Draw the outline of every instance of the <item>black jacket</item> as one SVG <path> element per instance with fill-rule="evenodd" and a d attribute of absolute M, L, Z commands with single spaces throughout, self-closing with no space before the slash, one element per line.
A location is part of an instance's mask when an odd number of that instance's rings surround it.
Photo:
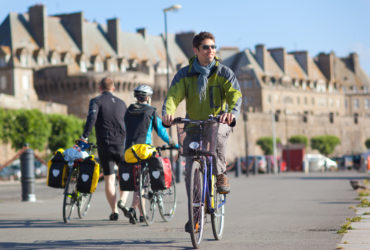
<path fill-rule="evenodd" d="M 103 92 L 102 94 L 90 100 L 89 106 L 89 110 L 84 130 L 83 135 L 86 139 L 91 132 L 95 123 L 95 128 L 98 146 L 105 145 L 123 145 L 126 133 L 124 123 L 124 117 L 127 107 L 124 101 L 115 96 L 110 92 Z"/>
<path fill-rule="evenodd" d="M 165 129 L 162 124 L 162 120 L 158 116 L 155 108 L 149 105 L 145 104 L 131 104 L 128 109 L 126 113 L 124 118 L 127 131 L 125 149 L 135 144 L 152 144 L 152 134 L 153 128 L 161 138 L 161 139 L 167 143 L 169 143 L 169 137 Z"/>

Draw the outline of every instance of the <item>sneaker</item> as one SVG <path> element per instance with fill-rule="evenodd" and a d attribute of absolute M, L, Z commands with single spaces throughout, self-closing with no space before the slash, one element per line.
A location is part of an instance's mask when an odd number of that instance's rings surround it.
<path fill-rule="evenodd" d="M 217 192 L 221 193 L 222 194 L 226 194 L 230 192 L 230 187 L 229 183 L 228 178 L 225 174 L 221 174 L 216 176 L 217 180 L 216 184 L 217 188 Z"/>
<path fill-rule="evenodd" d="M 111 215 L 110 213 L 109 220 L 113 221 L 117 221 L 119 216 L 119 214 L 117 213 L 112 213 Z"/>
<path fill-rule="evenodd" d="M 189 221 L 185 224 L 185 232 L 190 233 L 191 233 L 191 225 Z M 199 224 L 196 224 L 196 225 L 194 229 L 194 233 L 197 233 L 199 228 Z"/>
<path fill-rule="evenodd" d="M 144 220 L 144 216 L 140 216 L 139 219 L 140 223 L 142 223 L 146 220 Z M 148 217 L 147 218 L 148 220 Z"/>
<path fill-rule="evenodd" d="M 136 212 L 134 208 L 130 208 L 128 212 L 129 218 L 129 222 L 132 224 L 136 224 L 137 219 L 136 214 Z"/>
<path fill-rule="evenodd" d="M 122 211 L 125 217 L 130 218 L 129 213 L 128 214 L 129 210 L 125 205 L 124 207 L 124 205 L 122 201 L 123 200 L 119 200 L 117 204 L 118 208 L 120 208 Z"/>
<path fill-rule="evenodd" d="M 185 232 L 190 233 L 191 233 L 191 226 L 189 220 L 185 225 Z"/>

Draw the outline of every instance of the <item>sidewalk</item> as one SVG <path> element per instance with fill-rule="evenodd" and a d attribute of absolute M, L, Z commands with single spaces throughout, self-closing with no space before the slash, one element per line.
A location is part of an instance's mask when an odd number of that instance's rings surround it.
<path fill-rule="evenodd" d="M 340 244 L 338 244 L 337 249 L 355 250 L 356 249 L 370 249 L 370 207 L 356 207 L 355 211 L 356 213 L 355 217 L 359 217 L 362 219 L 358 222 L 351 222 L 350 225 L 351 228 L 345 233 L 344 233 L 342 238 Z M 362 197 L 361 196 L 361 200 L 364 200 L 370 202 L 370 196 Z M 369 188 L 369 184 L 368 186 L 367 188 Z"/>

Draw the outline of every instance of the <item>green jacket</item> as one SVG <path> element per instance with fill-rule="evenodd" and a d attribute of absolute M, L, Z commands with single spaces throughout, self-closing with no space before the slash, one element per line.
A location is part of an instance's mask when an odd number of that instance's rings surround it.
<path fill-rule="evenodd" d="M 239 84 L 232 70 L 219 62 L 218 58 L 216 58 L 216 63 L 208 78 L 207 94 L 206 99 L 201 103 L 199 99 L 198 88 L 198 84 L 197 84 L 199 73 L 195 72 L 192 66 L 195 57 L 192 57 L 189 62 L 189 65 L 179 70 L 172 82 L 162 109 L 162 115 L 169 114 L 174 115 L 177 107 L 181 101 L 185 98 L 186 102 L 186 112 L 188 118 L 196 120 L 206 120 L 210 114 L 215 116 L 222 113 L 233 113 L 236 117 L 239 115 L 242 101 L 242 96 Z"/>

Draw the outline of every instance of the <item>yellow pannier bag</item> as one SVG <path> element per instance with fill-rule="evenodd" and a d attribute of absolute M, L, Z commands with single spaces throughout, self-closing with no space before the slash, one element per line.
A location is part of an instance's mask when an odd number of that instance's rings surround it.
<path fill-rule="evenodd" d="M 47 186 L 55 188 L 63 188 L 65 187 L 65 183 L 68 176 L 68 168 L 67 163 L 64 159 L 64 149 L 61 148 L 54 152 L 54 156 L 48 161 L 47 167 L 48 167 L 47 171 L 47 175 L 46 182 Z"/>
<path fill-rule="evenodd" d="M 90 155 L 89 157 L 78 163 L 79 165 L 79 173 L 77 181 L 77 189 L 79 192 L 86 193 L 91 193 L 95 192 L 99 180 L 100 172 L 100 166 L 98 162 L 94 159 L 94 155 Z"/>
<path fill-rule="evenodd" d="M 145 160 L 151 158 L 152 156 L 156 151 L 156 150 L 155 146 L 147 144 L 135 144 L 126 150 L 124 156 L 125 162 L 130 163 L 136 163 L 140 160 Z"/>

